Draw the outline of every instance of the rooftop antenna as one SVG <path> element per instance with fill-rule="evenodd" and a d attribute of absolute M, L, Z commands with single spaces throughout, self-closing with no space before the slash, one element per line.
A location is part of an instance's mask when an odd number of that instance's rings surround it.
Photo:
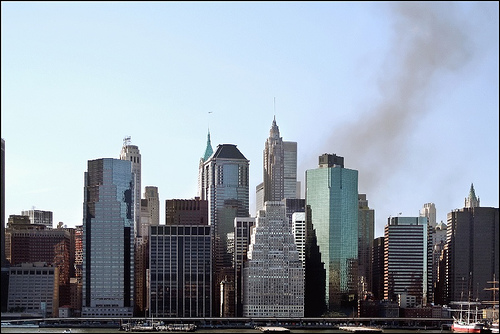
<path fill-rule="evenodd" d="M 273 104 L 274 114 L 274 118 L 275 120 L 276 113 L 275 98 L 274 96 L 273 100 Z"/>
<path fill-rule="evenodd" d="M 131 136 L 126 136 L 125 138 L 124 136 L 123 142 L 123 146 L 127 146 L 130 145 L 131 140 Z"/>

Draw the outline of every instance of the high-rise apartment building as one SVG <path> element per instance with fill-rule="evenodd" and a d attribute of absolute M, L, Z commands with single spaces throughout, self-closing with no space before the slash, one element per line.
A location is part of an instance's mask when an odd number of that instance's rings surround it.
<path fill-rule="evenodd" d="M 319 168 L 306 171 L 306 205 L 310 207 L 311 213 L 311 221 L 316 231 L 317 241 L 321 255 L 321 262 L 325 263 L 326 277 L 326 303 L 329 310 L 336 310 L 343 304 L 355 302 L 357 293 L 358 235 L 358 171 L 344 168 L 344 158 L 333 154 L 325 154 L 319 157 Z"/>
<path fill-rule="evenodd" d="M 359 284 L 358 286 L 359 296 L 362 296 L 365 292 L 370 291 L 371 270 L 372 258 L 372 245 L 374 237 L 374 210 L 369 208 L 367 199 L 366 198 L 366 194 L 359 194 L 358 197 L 358 269 L 358 280 Z"/>
<path fill-rule="evenodd" d="M 31 210 L 23 210 L 20 215 L 28 216 L 31 224 L 41 224 L 45 225 L 47 229 L 52 229 L 53 227 L 53 215 L 52 211 L 48 211 L 38 210 L 33 209 Z"/>
<path fill-rule="evenodd" d="M 151 315 L 155 317 L 210 317 L 212 313 L 212 256 L 211 227 L 208 223 L 208 201 L 197 198 L 190 200 L 173 199 L 166 202 L 167 214 L 166 225 L 150 226 L 150 288 L 149 295 L 151 299 L 150 304 Z"/>
<path fill-rule="evenodd" d="M 484 289 L 491 287 L 487 282 L 499 277 L 499 229 L 499 208 L 487 207 L 480 207 L 480 200 L 476 197 L 473 185 L 471 185 L 469 195 L 465 200 L 465 208 L 457 209 L 447 214 L 447 240 L 445 248 L 446 272 L 445 295 L 443 299 L 447 303 L 465 300 L 469 297 L 473 300 L 491 300 L 491 292 Z"/>
<path fill-rule="evenodd" d="M 209 211 L 209 222 L 213 229 L 214 250 L 213 254 L 214 258 L 214 305 L 220 305 L 220 294 L 216 292 L 220 289 L 220 282 L 227 278 L 232 282 L 234 278 L 234 269 L 232 265 L 233 254 L 228 253 L 228 233 L 234 233 L 234 217 L 249 217 L 249 162 L 234 144 L 222 144 L 217 146 L 216 150 L 201 166 L 201 177 L 200 188 L 201 199 L 208 201 Z M 213 307 L 214 312 L 220 308 Z M 213 314 L 218 316 L 221 314 Z"/>
<path fill-rule="evenodd" d="M 247 264 L 243 270 L 244 301 L 243 306 L 243 317 L 287 317 L 296 318 L 304 316 L 304 272 L 289 224 L 285 216 L 285 207 L 281 201 L 266 201 L 263 210 L 259 211 L 256 218 L 256 226 L 252 233 L 250 246 L 247 255 L 248 259 Z"/>
<path fill-rule="evenodd" d="M 428 241 L 428 223 L 426 217 L 389 217 L 388 223 L 385 227 L 384 240 L 384 298 L 393 301 L 398 301 L 398 296 L 405 295 L 414 297 L 417 305 L 427 304 L 429 278 L 432 272 L 431 265 L 428 261 L 428 254 L 429 250 Z"/>
<path fill-rule="evenodd" d="M 131 161 L 108 158 L 88 160 L 88 168 L 84 178 L 83 242 L 82 317 L 125 317 L 133 315 L 134 301 L 134 223 L 135 213 L 134 190 L 135 178 L 132 172 Z"/>

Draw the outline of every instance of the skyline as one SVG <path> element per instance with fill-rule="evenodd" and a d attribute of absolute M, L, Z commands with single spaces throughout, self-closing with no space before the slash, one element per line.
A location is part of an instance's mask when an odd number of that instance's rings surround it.
<path fill-rule="evenodd" d="M 375 237 L 381 236 L 389 216 L 417 216 L 425 203 L 436 203 L 437 222 L 446 222 L 446 213 L 463 207 L 472 182 L 483 207 L 499 207 L 499 74 L 499 37 L 498 2 L 405 3 L 285 2 L 255 3 L 187 2 L 63 3 L 53 2 L 2 2 L 1 101 L 1 136 L 5 141 L 5 218 L 34 208 L 53 212 L 55 226 L 61 221 L 71 227 L 83 224 L 83 183 L 88 160 L 119 157 L 124 137 L 131 136 L 131 144 L 139 146 L 142 162 L 142 186 L 157 186 L 160 198 L 160 224 L 165 222 L 165 200 L 177 198 L 194 198 L 197 194 L 198 163 L 205 150 L 208 129 L 214 151 L 218 144 L 234 144 L 250 162 L 250 216 L 255 217 L 255 187 L 263 181 L 263 151 L 274 116 L 283 140 L 297 142 L 297 171 L 304 199 L 305 170 L 318 168 L 318 157 L 326 152 L 344 157 L 345 167 L 359 171 L 358 192 L 365 194 L 370 208 L 375 210 Z"/>

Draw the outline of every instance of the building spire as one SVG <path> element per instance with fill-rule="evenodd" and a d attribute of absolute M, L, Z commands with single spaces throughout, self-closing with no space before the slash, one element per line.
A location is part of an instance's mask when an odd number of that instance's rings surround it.
<path fill-rule="evenodd" d="M 207 140 L 207 144 L 205 152 L 203 157 L 203 161 L 207 161 L 209 157 L 213 154 L 213 151 L 211 143 L 210 135 L 210 131 L 208 130 Z"/>
<path fill-rule="evenodd" d="M 477 197 L 476 196 L 473 184 L 472 182 L 471 185 L 468 197 L 466 198 L 465 199 L 465 206 L 466 208 L 479 207 L 480 205 L 480 199 Z"/>

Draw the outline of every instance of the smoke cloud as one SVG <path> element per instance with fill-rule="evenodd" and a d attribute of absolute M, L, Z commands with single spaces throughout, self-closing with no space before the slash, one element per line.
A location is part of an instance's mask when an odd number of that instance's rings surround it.
<path fill-rule="evenodd" d="M 341 125 L 334 129 L 324 148 L 324 153 L 334 153 L 345 157 L 346 168 L 352 168 L 359 171 L 360 192 L 372 193 L 377 188 L 382 186 L 381 181 L 390 178 L 401 165 L 407 152 L 408 141 L 416 124 L 428 111 L 426 101 L 433 93 L 437 81 L 442 74 L 459 69 L 470 59 L 471 55 L 466 32 L 466 25 L 457 16 L 453 6 L 448 3 L 418 2 L 400 2 L 389 5 L 394 19 L 394 36 L 390 50 L 386 58 L 377 83 L 381 97 L 372 107 L 360 113 L 361 117 L 353 123 Z"/>

